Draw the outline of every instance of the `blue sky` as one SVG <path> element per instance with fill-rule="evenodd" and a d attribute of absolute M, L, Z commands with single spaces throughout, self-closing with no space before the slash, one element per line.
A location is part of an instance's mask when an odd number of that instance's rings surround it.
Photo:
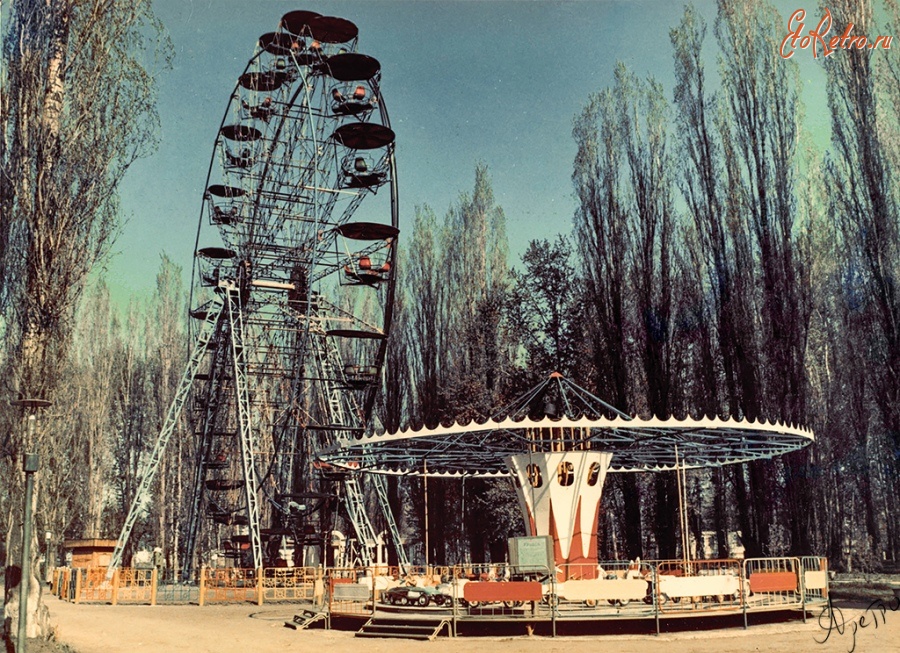
<path fill-rule="evenodd" d="M 187 283 L 204 187 L 217 130 L 236 80 L 253 53 L 258 36 L 275 30 L 282 14 L 301 8 L 352 20 L 359 28 L 358 51 L 376 57 L 382 64 L 382 92 L 396 133 L 401 230 L 410 233 L 416 205 L 429 204 L 440 217 L 462 192 L 471 191 L 477 161 L 489 165 L 497 203 L 505 210 L 511 252 L 516 261 L 531 240 L 570 231 L 575 205 L 570 178 L 575 148 L 571 135 L 572 122 L 591 94 L 612 83 L 614 63 L 619 59 L 640 76 L 655 75 L 671 95 L 673 68 L 668 31 L 679 23 L 684 5 L 676 0 L 589 1 L 385 0 L 306 2 L 271 0 L 154 0 L 155 11 L 164 24 L 175 47 L 174 69 L 159 73 L 161 142 L 156 154 L 133 165 L 122 190 L 122 207 L 126 221 L 107 267 L 107 279 L 116 301 L 151 294 L 163 252 L 184 268 Z M 823 76 L 807 50 L 794 57 L 800 64 L 809 129 L 828 129 Z M 714 1 L 695 1 L 709 22 L 706 46 L 711 66 L 717 53 L 713 36 Z M 816 17 L 815 2 L 777 2 L 786 23 L 789 12 L 804 6 Z"/>

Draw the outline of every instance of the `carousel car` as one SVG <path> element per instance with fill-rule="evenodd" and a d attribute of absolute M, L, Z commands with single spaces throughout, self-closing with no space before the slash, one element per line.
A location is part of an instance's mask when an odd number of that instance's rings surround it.
<path fill-rule="evenodd" d="M 442 607 L 449 598 L 434 587 L 400 586 L 386 590 L 382 595 L 382 602 L 392 605 L 403 606 L 414 606 L 425 607 L 432 604 Z"/>

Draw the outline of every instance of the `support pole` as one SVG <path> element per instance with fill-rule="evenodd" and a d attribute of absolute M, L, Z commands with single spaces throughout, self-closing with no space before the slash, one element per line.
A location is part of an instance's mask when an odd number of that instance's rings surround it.
<path fill-rule="evenodd" d="M 112 578 L 113 572 L 121 563 L 125 547 L 132 530 L 143 508 L 144 502 L 149 496 L 167 445 L 180 419 L 182 410 L 187 400 L 195 378 L 207 352 L 207 346 L 217 331 L 218 322 L 224 306 L 224 301 L 218 293 L 200 331 L 189 361 L 169 408 L 161 431 L 153 448 L 119 536 L 106 575 L 107 580 Z"/>
<path fill-rule="evenodd" d="M 199 588 L 198 605 L 201 607 L 205 605 L 206 593 L 206 567 L 201 565 L 199 580 Z"/>
<path fill-rule="evenodd" d="M 111 604 L 114 606 L 118 604 L 119 587 L 120 577 L 120 569 L 115 569 L 113 574 L 112 583 Z"/>
<path fill-rule="evenodd" d="M 26 649 L 28 602 L 28 588 L 31 572 L 32 510 L 34 487 L 34 473 L 39 469 L 39 458 L 38 454 L 27 452 L 35 445 L 34 436 L 36 420 L 35 410 L 50 406 L 52 402 L 42 399 L 21 399 L 10 401 L 11 405 L 29 409 L 27 435 L 24 444 L 23 468 L 26 478 L 23 521 L 23 533 L 18 625 L 16 645 L 17 653 L 25 653 Z"/>
<path fill-rule="evenodd" d="M 687 492 L 688 490 L 686 472 L 686 465 L 683 464 L 681 471 L 681 481 L 683 490 L 684 502 L 684 530 L 687 547 L 686 548 L 686 557 L 689 564 L 693 560 L 690 549 L 690 521 L 688 512 L 689 508 L 688 496 Z M 698 542 L 698 546 L 703 543 Z"/>
<path fill-rule="evenodd" d="M 17 644 L 17 653 L 26 653 L 26 647 L 28 606 L 28 593 L 31 570 L 32 505 L 34 482 L 34 474 L 37 470 L 39 465 L 39 454 L 25 453 L 23 459 L 23 468 L 26 476 L 23 535 L 19 608 Z M 29 415 L 29 441 L 33 435 L 35 415 Z"/>
<path fill-rule="evenodd" d="M 429 517 L 428 494 L 427 460 L 423 458 L 424 493 L 424 512 L 425 558 L 425 568 L 426 574 L 428 573 L 429 557 Z"/>
<path fill-rule="evenodd" d="M 677 443 L 674 448 L 675 454 L 675 467 L 679 506 L 679 517 L 682 545 L 682 555 L 685 566 L 685 573 L 688 573 L 687 563 L 689 558 L 688 553 L 688 537 L 686 527 L 686 522 L 685 503 L 683 497 L 683 489 Z"/>
<path fill-rule="evenodd" d="M 253 456 L 260 450 L 252 424 L 253 417 L 246 368 L 246 357 L 243 336 L 243 319 L 239 293 L 236 287 L 230 285 L 226 290 L 225 300 L 229 325 L 234 377 L 233 381 L 240 439 L 240 447 L 251 550 L 253 557 L 253 567 L 258 570 L 263 567 L 263 556 L 260 532 L 260 515 L 258 489 L 258 480 Z"/>

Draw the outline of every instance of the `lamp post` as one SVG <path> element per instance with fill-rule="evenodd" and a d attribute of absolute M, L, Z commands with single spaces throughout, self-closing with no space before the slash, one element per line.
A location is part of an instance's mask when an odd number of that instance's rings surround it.
<path fill-rule="evenodd" d="M 24 446 L 23 463 L 23 469 L 26 479 L 25 491 L 21 573 L 20 585 L 18 630 L 16 642 L 17 653 L 26 653 L 27 604 L 29 579 L 31 572 L 32 505 L 34 482 L 34 473 L 39 469 L 39 455 L 28 451 L 34 444 L 34 433 L 37 409 L 49 406 L 51 402 L 40 399 L 24 399 L 9 402 L 13 405 L 29 409 L 27 439 Z"/>
<path fill-rule="evenodd" d="M 45 562 L 44 575 L 44 582 L 50 583 L 51 561 L 50 550 L 52 535 L 51 531 L 45 531 L 45 547 L 44 558 Z"/>

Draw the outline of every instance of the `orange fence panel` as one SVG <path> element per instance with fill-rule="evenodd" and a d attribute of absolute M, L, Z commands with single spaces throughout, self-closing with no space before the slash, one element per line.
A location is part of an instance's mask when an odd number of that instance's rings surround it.
<path fill-rule="evenodd" d="M 120 568 L 116 570 L 115 596 L 114 602 L 121 603 L 144 604 L 155 604 L 156 577 L 157 569 Z"/>
<path fill-rule="evenodd" d="M 759 572 L 751 575 L 749 581 L 751 592 L 757 593 L 762 592 L 793 592 L 798 590 L 798 586 L 799 578 L 795 572 Z"/>
<path fill-rule="evenodd" d="M 257 570 L 246 568 L 204 568 L 201 572 L 201 585 L 200 600 L 201 604 L 216 602 L 220 603 L 253 602 L 259 602 L 260 590 Z"/>
<path fill-rule="evenodd" d="M 745 559 L 744 564 L 744 575 L 748 582 L 750 595 L 747 599 L 747 609 L 764 609 L 794 607 L 799 607 L 803 601 L 800 583 L 800 559 L 791 557 L 765 558 Z"/>
<path fill-rule="evenodd" d="M 76 602 L 81 603 L 111 603 L 113 600 L 113 584 L 112 579 L 106 579 L 107 567 L 93 567 L 76 569 L 78 581 L 76 592 Z"/>
<path fill-rule="evenodd" d="M 540 601 L 542 597 L 542 584 L 535 581 L 512 581 L 492 582 L 472 581 L 463 586 L 463 598 L 470 603 L 475 602 L 485 603 L 490 602 L 515 601 Z"/>
<path fill-rule="evenodd" d="M 291 568 L 279 567 L 277 568 L 267 568 L 263 570 L 262 584 L 263 602 L 281 601 L 290 602 L 310 602 L 321 603 L 324 596 L 323 573 L 321 569 L 309 567 L 297 567 Z"/>

